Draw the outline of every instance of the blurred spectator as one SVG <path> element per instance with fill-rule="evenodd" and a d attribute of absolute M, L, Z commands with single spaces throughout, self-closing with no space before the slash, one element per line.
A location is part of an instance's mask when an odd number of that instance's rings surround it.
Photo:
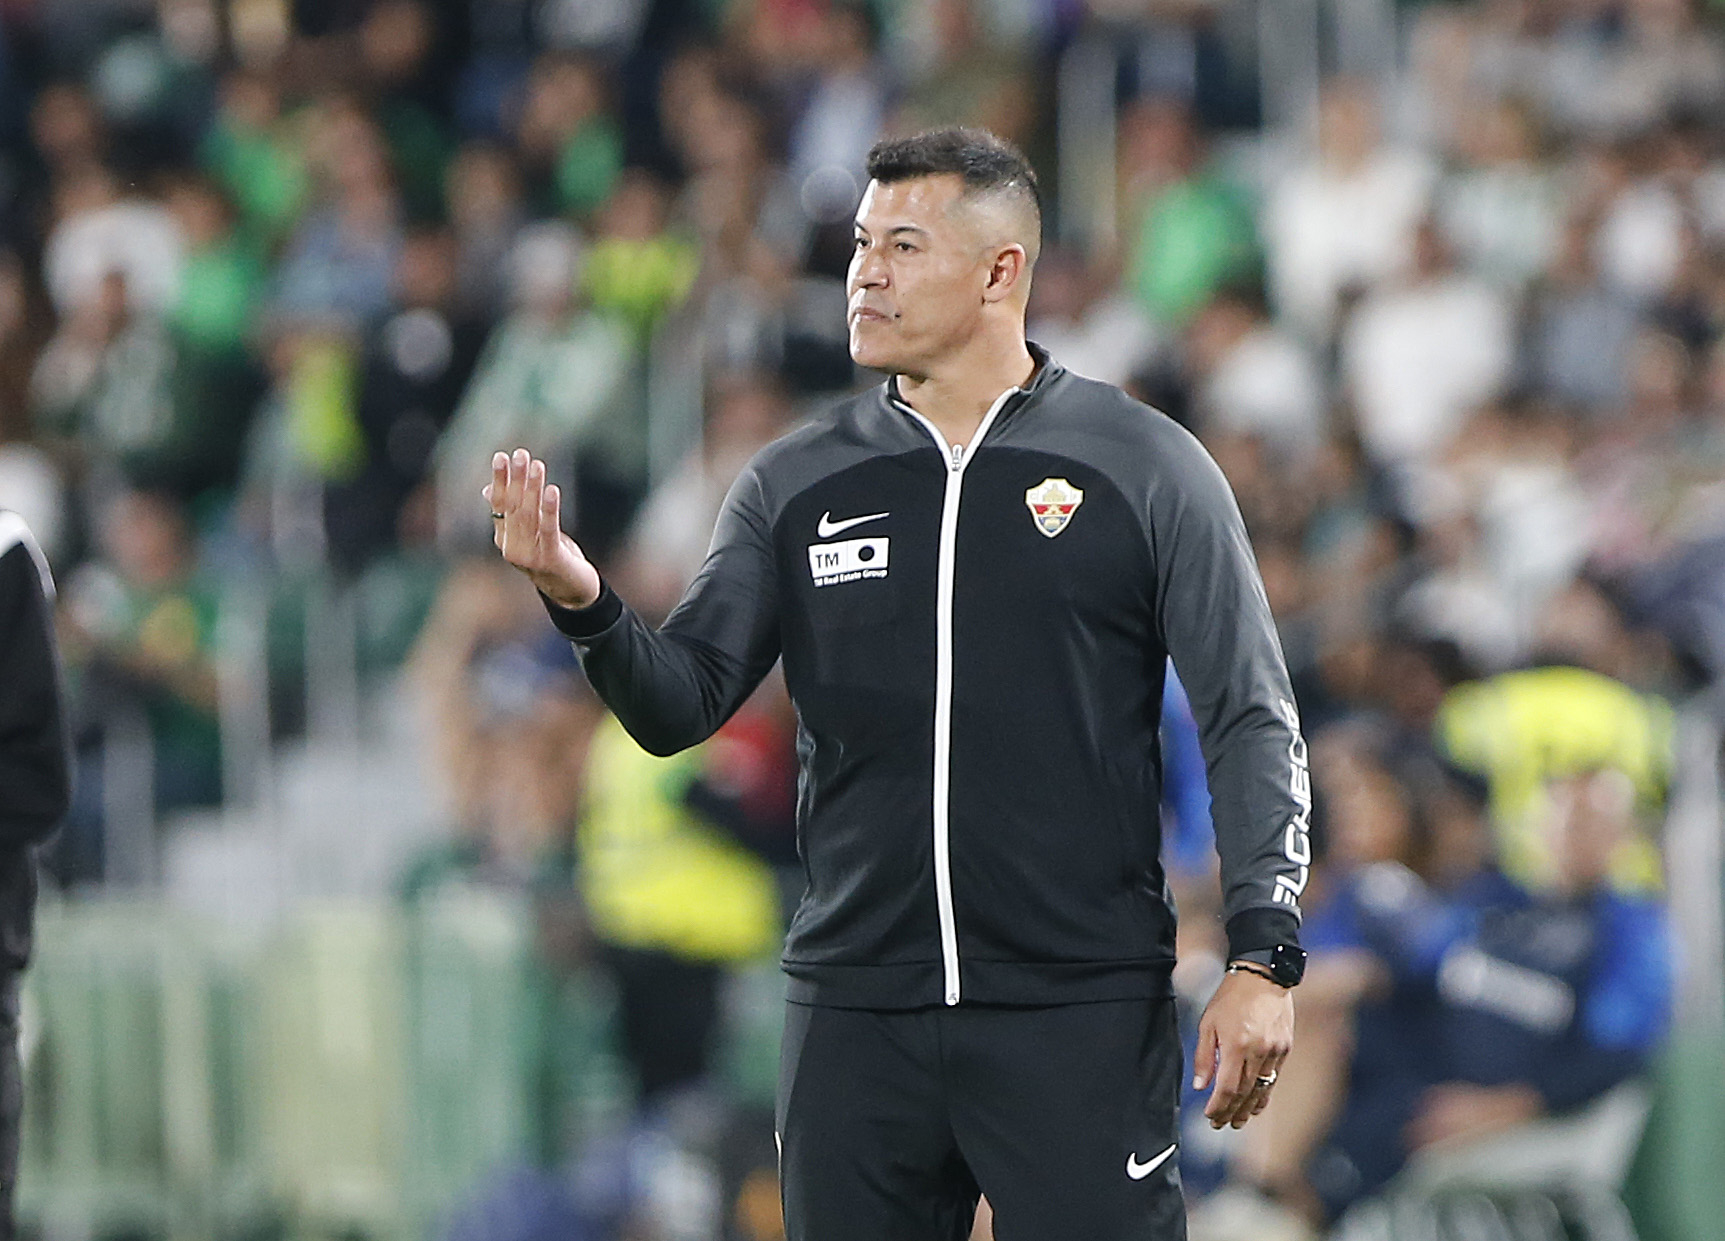
<path fill-rule="evenodd" d="M 262 253 L 236 230 L 231 208 L 212 183 L 190 178 L 177 182 L 169 191 L 167 202 L 187 246 L 177 297 L 171 306 L 170 319 L 185 346 L 216 354 L 231 355 L 249 347 L 255 312 L 268 278 Z"/>
<path fill-rule="evenodd" d="M 550 900 L 567 891 L 573 864 L 573 837 L 588 748 L 603 711 L 580 678 L 567 644 L 536 632 L 529 609 L 536 601 L 490 573 L 490 565 L 466 564 L 450 576 L 414 655 L 422 686 L 429 694 L 453 795 L 454 833 L 409 861 L 399 885 L 409 902 L 432 898 L 443 886 L 462 884 L 538 894 Z"/>
<path fill-rule="evenodd" d="M 37 152 L 52 174 L 60 174 L 101 163 L 107 147 L 107 138 L 100 111 L 92 95 L 78 82 L 62 78 L 42 84 L 33 99 L 29 117 L 29 133 Z"/>
<path fill-rule="evenodd" d="M 1608 149 L 1597 163 L 1594 194 L 1599 213 L 1594 244 L 1601 279 L 1610 288 L 1642 306 L 1659 300 L 1674 286 L 1683 257 L 1688 207 L 1661 165 L 1669 143 L 1654 143 Z"/>
<path fill-rule="evenodd" d="M 1381 145 L 1370 87 L 1355 81 L 1328 85 L 1321 102 L 1319 158 L 1291 169 L 1272 186 L 1265 204 L 1262 223 L 1272 294 L 1278 313 L 1310 341 L 1328 341 L 1340 302 L 1354 291 L 1404 271 L 1413 259 L 1416 228 L 1427 210 L 1434 172 L 1426 160 L 1414 152 Z"/>
<path fill-rule="evenodd" d="M 626 417 L 634 411 L 623 397 L 634 361 L 626 329 L 589 309 L 575 294 L 581 273 L 581 249 L 577 234 L 565 226 L 547 224 L 524 230 L 510 259 L 514 309 L 493 331 L 437 454 L 438 525 L 442 538 L 490 538 L 490 523 L 479 492 L 489 478 L 492 453 L 525 446 L 571 477 L 578 450 L 604 418 Z"/>
<path fill-rule="evenodd" d="M 1420 800 L 1360 730 L 1344 726 L 1316 735 L 1310 748 L 1317 794 L 1325 808 L 1324 864 L 1315 871 L 1305 926 L 1311 960 L 1302 1001 L 1302 1038 L 1290 1058 L 1287 1077 L 1295 1089 L 1273 1101 L 1272 1124 L 1249 1142 L 1242 1171 L 1296 1211 L 1314 1218 L 1335 1213 L 1344 1198 L 1333 1182 L 1347 1179 L 1346 1198 L 1378 1187 L 1404 1159 L 1397 1120 L 1436 1067 L 1441 1045 L 1436 998 L 1429 977 L 1463 925 L 1456 900 L 1421 876 L 1431 838 Z M 1344 1143 L 1363 1128 L 1371 1138 L 1346 1149 L 1366 1164 L 1344 1179 L 1329 1166 L 1335 1156 L 1308 1168 L 1321 1143 Z M 1471 873 L 1455 877 L 1460 886 L 1478 877 Z"/>
<path fill-rule="evenodd" d="M 171 345 L 160 317 L 133 306 L 124 274 L 113 270 L 64 322 L 62 328 L 44 348 L 32 378 L 32 393 L 38 426 L 45 434 L 77 445 L 83 454 L 148 473 L 152 461 L 168 467 L 173 449 L 191 446 L 183 426 L 178 426 L 171 387 L 173 363 Z"/>
<path fill-rule="evenodd" d="M 517 129 L 517 143 L 525 166 L 543 203 L 579 216 L 589 216 L 608 200 L 622 167 L 622 133 L 606 107 L 606 87 L 597 62 L 589 58 L 560 53 L 547 55 L 536 64 L 529 79 Z"/>
<path fill-rule="evenodd" d="M 364 462 L 353 476 L 339 481 L 326 494 L 326 515 L 330 552 L 342 566 L 356 567 L 399 546 L 430 544 L 436 529 L 433 497 L 420 489 L 430 472 L 436 444 L 467 386 L 484 340 L 481 326 L 456 310 L 456 254 L 454 238 L 441 231 L 424 230 L 407 236 L 395 276 L 395 311 L 368 334 L 361 347 L 355 412 L 363 439 Z"/>
<path fill-rule="evenodd" d="M 1369 1042 L 1372 1051 L 1398 1062 L 1374 1093 L 1362 1092 L 1358 1052 L 1346 1103 L 1326 1144 L 1311 1161 L 1312 1183 L 1331 1217 L 1351 1200 L 1384 1184 L 1409 1154 L 1434 1145 L 1474 1139 L 1549 1114 L 1571 1113 L 1644 1069 L 1669 1020 L 1672 960 L 1663 911 L 1655 901 L 1611 892 L 1606 874 L 1631 821 L 1634 796 L 1623 776 L 1608 770 L 1587 773 L 1551 786 L 1541 830 L 1555 865 L 1548 894 L 1537 895 L 1490 874 L 1447 907 L 1410 874 L 1374 874 L 1354 917 L 1357 993 L 1386 984 L 1366 981 L 1375 970 L 1386 973 L 1391 992 L 1422 996 L 1430 1019 Z"/>
<path fill-rule="evenodd" d="M 530 589 L 498 573 L 495 561 L 465 558 L 453 562 L 417 640 L 409 665 L 414 687 L 431 722 L 432 768 L 444 778 L 453 826 L 459 834 L 479 824 L 486 809 L 487 760 L 479 741 L 482 713 L 474 709 L 480 693 L 475 671 L 482 656 L 493 650 L 528 648 L 537 628 L 537 601 Z M 518 717 L 539 691 L 533 681 L 504 681 L 519 691 L 509 708 Z M 494 701 L 505 700 L 500 690 L 492 695 Z"/>
<path fill-rule="evenodd" d="M 14 250 L 0 250 L 0 442 L 27 435 L 30 428 L 29 386 L 34 363 L 45 336 L 43 328 L 48 317 L 23 261 Z"/>
<path fill-rule="evenodd" d="M 273 242 L 288 233 L 309 196 L 310 186 L 304 148 L 303 126 L 284 118 L 279 87 L 265 72 L 236 68 L 221 84 L 219 108 L 198 152 L 202 163 L 238 207 L 244 229 L 260 242 Z"/>
<path fill-rule="evenodd" d="M 1343 332 L 1341 365 L 1353 399 L 1361 442 L 1375 462 L 1391 466 L 1416 465 L 1445 449 L 1474 409 L 1495 396 L 1509 376 L 1513 345 L 1511 311 L 1501 294 L 1475 278 L 1458 273 L 1434 224 L 1428 218 L 1413 229 L 1411 267 L 1403 280 L 1384 283 L 1361 301 Z"/>
<path fill-rule="evenodd" d="M 1606 767 L 1621 774 L 1634 792 L 1636 813 L 1650 820 L 1663 806 L 1673 760 L 1673 716 L 1669 704 L 1633 685 L 1640 663 L 1636 641 L 1610 603 L 1595 588 L 1577 583 L 1549 603 L 1536 642 L 1534 665 L 1455 688 L 1446 698 L 1436 720 L 1436 738 L 1449 761 L 1487 780 L 1501 866 L 1511 878 L 1541 889 L 1553 882 L 1555 859 L 1539 829 L 1548 812 L 1546 783 Z M 1623 890 L 1657 890 L 1662 874 L 1657 851 L 1645 836 L 1626 830 L 1615 840 L 1610 875 Z"/>
<path fill-rule="evenodd" d="M 1562 230 L 1553 262 L 1533 288 L 1529 299 L 1527 377 L 1539 390 L 1590 413 L 1607 413 L 1626 394 L 1627 361 L 1638 323 L 1635 305 L 1628 297 L 1606 286 L 1600 279 L 1593 246 L 1593 223 L 1585 217 L 1572 218 Z"/>
<path fill-rule="evenodd" d="M 835 276 L 847 264 L 852 244 L 849 216 L 820 225 L 806 213 L 795 179 L 773 159 L 767 121 L 758 106 L 718 81 L 714 67 L 706 57 L 692 55 L 680 59 L 666 75 L 661 104 L 669 133 L 692 174 L 679 204 L 679 217 L 692 229 L 699 272 L 689 293 L 689 315 L 703 335 L 707 364 L 720 370 L 778 367 L 789 381 L 809 390 L 846 386 L 851 378 L 849 354 L 835 354 L 834 341 L 843 348 L 842 296 Z M 818 274 L 799 278 L 799 270 Z"/>
<path fill-rule="evenodd" d="M 1027 331 L 1029 338 L 1044 346 L 1066 368 L 1086 377 L 1121 385 L 1151 364 L 1166 343 L 1139 301 L 1113 286 L 1114 282 L 1077 252 L 1049 245 L 1037 260 Z"/>
<path fill-rule="evenodd" d="M 1148 99 L 1132 104 L 1121 120 L 1122 189 L 1127 199 L 1129 248 L 1125 281 L 1145 309 L 1164 327 L 1182 328 L 1222 285 L 1250 275 L 1258 254 L 1250 209 L 1239 193 L 1207 166 L 1204 144 L 1185 105 L 1166 99 Z"/>
<path fill-rule="evenodd" d="M 1725 94 L 1725 53 L 1715 32 L 1698 24 L 1699 8 L 1685 0 L 1641 0 L 1621 6 L 1615 22 L 1597 21 L 1586 9 L 1557 13 L 1558 25 L 1518 66 L 1539 93 L 1540 103 L 1556 124 L 1570 132 L 1625 138 L 1643 132 L 1672 112 L 1687 111 L 1705 114 L 1717 108 Z"/>
<path fill-rule="evenodd" d="M 274 331 L 267 344 L 268 387 L 256 409 L 255 426 L 247 442 L 241 482 L 241 506 L 254 533 L 264 538 L 281 565 L 301 573 L 323 564 L 329 547 L 324 522 L 324 487 L 352 476 L 364 462 L 364 443 L 357 412 L 357 350 L 351 334 L 328 325 L 289 323 Z"/>
<path fill-rule="evenodd" d="M 660 108 L 666 130 L 688 177 L 679 213 L 697 232 L 704 249 L 702 259 L 708 280 L 745 272 L 766 286 L 783 283 L 807 258 L 813 223 L 804 209 L 800 190 L 790 173 L 775 160 L 765 117 L 755 104 L 721 82 L 711 57 L 701 52 L 688 52 L 671 64 L 662 83 Z"/>
<path fill-rule="evenodd" d="M 391 163 L 399 178 L 406 212 L 415 221 L 434 220 L 440 216 L 445 166 L 449 157 L 448 141 L 433 109 L 440 97 L 432 56 L 436 32 L 433 11 L 423 0 L 377 0 L 369 6 L 355 34 L 361 71 L 372 101 L 372 109 L 390 151 Z"/>
<path fill-rule="evenodd" d="M 666 617 L 704 564 L 715 523 L 732 484 L 749 459 L 783 430 L 790 414 L 784 394 L 769 375 L 746 373 L 719 378 L 710 388 L 701 444 L 646 498 L 627 540 L 622 566 L 630 597 L 647 617 Z"/>
<path fill-rule="evenodd" d="M 827 5 L 821 17 L 815 48 L 814 76 L 788 137 L 788 166 L 806 212 L 816 221 L 829 223 L 847 217 L 862 194 L 865 158 L 886 117 L 889 91 L 886 69 L 876 58 L 880 35 L 877 13 L 869 4 L 851 0 Z"/>
<path fill-rule="evenodd" d="M 338 98 L 325 105 L 314 123 L 308 151 L 318 198 L 290 237 L 277 278 L 273 310 L 279 318 L 302 321 L 336 321 L 350 327 L 365 325 L 386 309 L 402 239 L 403 211 L 386 145 L 374 121 L 354 101 Z"/>
<path fill-rule="evenodd" d="M 1522 653 L 1552 594 L 1567 585 L 1587 562 L 1598 496 L 1589 495 L 1576 466 L 1574 416 L 1546 403 L 1509 399 L 1480 412 L 1452 450 L 1447 466 L 1451 481 L 1462 491 L 1478 522 L 1481 551 L 1505 608 L 1513 618 L 1517 654 Z"/>
<path fill-rule="evenodd" d="M 1466 271 L 1514 293 L 1546 268 L 1557 248 L 1562 210 L 1561 179 L 1539 162 L 1536 137 L 1528 108 L 1516 102 L 1498 101 L 1476 106 L 1456 137 L 1462 167 L 1445 177 L 1438 190 L 1437 214 L 1444 236 Z"/>
<path fill-rule="evenodd" d="M 1397 615 L 1401 623 L 1426 636 L 1453 642 L 1473 666 L 1496 671 L 1510 665 L 1522 647 L 1517 615 L 1487 559 L 1478 517 L 1458 495 L 1433 496 L 1436 487 L 1428 487 L 1422 501 L 1413 574 L 1397 604 Z"/>
<path fill-rule="evenodd" d="M 1321 376 L 1304 346 L 1273 324 L 1260 288 L 1238 284 L 1218 291 L 1195 316 L 1186 334 L 1186 364 L 1194 379 L 1193 421 L 1200 434 L 1247 435 L 1261 438 L 1285 461 L 1309 462 L 1327 436 L 1327 413 Z"/>
<path fill-rule="evenodd" d="M 81 463 L 115 467 L 134 485 L 171 491 L 185 500 L 233 481 L 247 425 L 245 414 L 252 395 L 249 369 L 231 353 L 202 347 L 194 338 L 182 346 L 162 315 L 134 306 L 125 277 L 117 270 L 106 275 L 96 294 L 84 301 L 42 352 L 31 381 L 37 424 L 45 435 L 64 444 Z"/>
<path fill-rule="evenodd" d="M 497 576 L 497 561 L 466 561 L 453 565 L 411 656 L 411 670 L 430 715 L 431 739 L 451 811 L 443 833 L 407 858 L 397 878 L 397 891 L 411 911 L 433 911 L 473 890 L 507 895 L 532 914 L 536 934 L 528 981 L 530 997 L 517 1014 L 519 1042 L 509 1050 L 525 1088 L 524 1148 L 514 1153 L 540 1168 L 553 1168 L 570 1155 L 570 1110 L 578 1072 L 560 1043 L 569 1037 L 561 986 L 591 953 L 573 885 L 575 825 L 584 793 L 587 752 L 603 710 L 582 679 L 569 645 L 537 624 L 542 612 L 530 587 Z"/>
<path fill-rule="evenodd" d="M 997 30 L 998 14 L 968 0 L 934 0 L 899 13 L 896 60 L 907 71 L 904 91 L 889 125 L 896 132 L 913 132 L 949 123 L 985 128 L 1025 148 L 1033 141 L 1042 105 L 1031 63 L 1035 48 L 1026 31 Z"/>
<path fill-rule="evenodd" d="M 1633 793 L 1620 773 L 1596 770 L 1551 784 L 1540 831 L 1555 862 L 1548 887 L 1529 891 L 1489 868 L 1488 836 L 1467 790 L 1427 760 L 1387 766 L 1359 732 L 1329 730 L 1312 744 L 1327 829 L 1325 865 L 1307 903 L 1306 933 L 1313 957 L 1302 992 L 1302 1039 L 1286 1067 L 1292 1091 L 1272 1102 L 1268 1124 L 1250 1137 L 1237 1172 L 1301 1215 L 1333 1219 L 1354 1201 L 1383 1187 L 1412 1154 L 1430 1145 L 1466 1141 L 1550 1114 L 1572 1112 L 1643 1069 L 1662 1035 L 1670 1006 L 1671 962 L 1663 912 L 1655 901 L 1613 893 L 1607 875 L 1624 837 L 1633 833 Z M 1195 1225 L 1227 1204 L 1226 1196 L 1195 1215 Z"/>
<path fill-rule="evenodd" d="M 649 171 L 632 168 L 621 175 L 598 220 L 598 227 L 586 261 L 582 284 L 595 309 L 619 319 L 644 343 L 656 323 L 688 295 L 700 265 L 700 254 L 693 240 L 670 227 L 670 200 L 665 186 Z"/>
<path fill-rule="evenodd" d="M 457 301 L 462 314 L 476 321 L 491 318 L 506 309 L 508 289 L 508 256 L 527 218 L 517 169 L 507 149 L 483 143 L 469 143 L 458 152 L 449 166 L 446 186 L 447 212 L 457 245 Z"/>
<path fill-rule="evenodd" d="M 1725 667 L 1725 517 L 1715 501 L 1720 477 L 1725 477 L 1725 346 L 1713 345 L 1700 380 L 1699 409 L 1694 419 L 1675 433 L 1679 451 L 1638 455 L 1632 468 L 1619 467 L 1606 477 L 1611 487 L 1597 517 L 1592 568 L 1624 592 L 1626 606 L 1669 640 L 1693 683 L 1716 680 Z"/>
<path fill-rule="evenodd" d="M 716 830 L 689 804 L 706 772 L 724 782 L 725 773 L 708 751 L 698 748 L 664 760 L 643 752 L 614 719 L 608 719 L 593 740 L 587 773 L 587 796 L 578 840 L 581 889 L 594 931 L 605 947 L 605 959 L 618 984 L 625 1048 L 638 1075 L 643 1102 L 661 1102 L 670 1092 L 698 1084 L 711 1069 L 723 966 L 758 958 L 774 949 L 781 934 L 778 893 L 772 874 L 762 862 Z"/>
<path fill-rule="evenodd" d="M 198 568 L 191 529 L 181 508 L 164 494 L 122 491 L 103 500 L 100 531 L 100 559 L 85 563 L 68 582 L 63 613 L 66 654 L 74 685 L 75 718 L 81 727 L 78 779 L 69 823 L 55 852 L 54 868 L 62 882 L 98 879 L 104 874 L 103 734 L 118 709 L 141 711 L 147 726 L 154 813 L 218 804 L 221 794 L 221 753 L 215 665 L 216 590 Z"/>
<path fill-rule="evenodd" d="M 43 255 L 43 279 L 57 311 L 63 316 L 75 314 L 96 297 L 105 278 L 115 272 L 123 278 L 132 309 L 159 314 L 172 306 L 179 292 L 185 240 L 173 215 L 161 205 L 148 199 L 121 196 L 114 174 L 96 165 L 78 168 L 55 185 L 55 224 Z"/>
<path fill-rule="evenodd" d="M 24 265 L 15 253 L 0 250 L 0 496 L 5 497 L 5 505 L 22 518 L 50 560 L 58 559 L 67 531 L 62 478 L 58 464 L 34 441 L 30 384 L 42 338 L 41 327 L 47 316 L 32 292 Z"/>

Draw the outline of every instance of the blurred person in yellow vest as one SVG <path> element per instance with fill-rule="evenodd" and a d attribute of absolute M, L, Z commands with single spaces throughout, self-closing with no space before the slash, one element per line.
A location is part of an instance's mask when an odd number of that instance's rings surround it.
<path fill-rule="evenodd" d="M 1667 701 L 1643 688 L 1656 661 L 1599 589 L 1580 581 L 1555 597 L 1542 616 L 1534 665 L 1455 687 L 1442 701 L 1434 726 L 1436 742 L 1451 762 L 1486 779 L 1502 870 L 1511 878 L 1538 891 L 1553 882 L 1555 862 L 1537 827 L 1547 815 L 1548 783 L 1604 768 L 1624 773 L 1634 788 L 1639 820 L 1656 823 L 1664 802 L 1673 762 L 1673 712 Z M 1644 831 L 1627 834 L 1615 847 L 1610 866 L 1612 885 L 1622 892 L 1649 891 L 1662 885 L 1662 871 L 1657 844 Z"/>
<path fill-rule="evenodd" d="M 710 1067 L 725 967 L 776 953 L 782 938 L 778 889 L 771 866 L 706 812 L 716 796 L 731 792 L 734 754 L 721 733 L 711 744 L 662 759 L 642 751 L 614 718 L 607 717 L 592 740 L 584 783 L 585 807 L 577 835 L 578 881 L 594 934 L 617 984 L 626 1052 L 638 1074 L 642 1102 L 650 1103 L 677 1089 L 698 1084 Z"/>

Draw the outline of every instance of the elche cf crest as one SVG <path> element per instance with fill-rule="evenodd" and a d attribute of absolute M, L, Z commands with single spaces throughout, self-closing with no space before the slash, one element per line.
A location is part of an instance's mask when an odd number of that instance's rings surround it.
<path fill-rule="evenodd" d="M 1084 492 L 1063 478 L 1048 478 L 1025 491 L 1025 500 L 1038 531 L 1048 538 L 1055 537 L 1065 529 L 1084 497 Z"/>

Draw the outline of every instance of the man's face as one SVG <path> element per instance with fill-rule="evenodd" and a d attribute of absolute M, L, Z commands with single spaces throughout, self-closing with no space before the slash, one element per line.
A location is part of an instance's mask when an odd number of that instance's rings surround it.
<path fill-rule="evenodd" d="M 853 360 L 864 367 L 912 375 L 925 374 L 930 364 L 970 337 L 980 320 L 993 254 L 959 202 L 964 186 L 957 174 L 943 174 L 890 183 L 871 182 L 856 213 L 856 240 L 847 279 L 849 346 Z"/>

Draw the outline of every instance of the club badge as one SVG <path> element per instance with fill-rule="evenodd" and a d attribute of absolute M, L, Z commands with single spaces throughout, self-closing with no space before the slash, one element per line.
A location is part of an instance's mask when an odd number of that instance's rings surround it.
<path fill-rule="evenodd" d="M 1064 531 L 1084 497 L 1084 491 L 1073 486 L 1065 478 L 1049 478 L 1025 491 L 1025 499 L 1037 530 L 1047 537 L 1052 538 Z"/>

